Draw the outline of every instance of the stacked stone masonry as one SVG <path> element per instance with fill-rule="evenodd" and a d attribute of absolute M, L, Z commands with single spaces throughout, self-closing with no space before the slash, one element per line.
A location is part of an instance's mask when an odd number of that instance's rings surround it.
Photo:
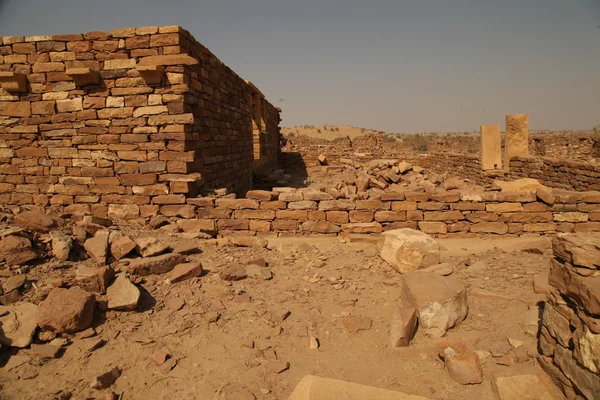
<path fill-rule="evenodd" d="M 600 165 L 596 164 L 577 162 L 572 162 L 546 158 L 520 157 L 511 158 L 510 169 L 510 178 L 515 179 L 523 177 L 527 177 L 537 179 L 543 184 L 547 186 L 572 190 L 600 190 Z"/>
<path fill-rule="evenodd" d="M 544 308 L 539 336 L 540 363 L 566 395 L 567 399 L 583 398 L 596 399 L 600 393 L 600 275 L 600 235 L 569 235 L 558 235 L 553 240 L 554 259 L 549 274 L 550 291 Z"/>
<path fill-rule="evenodd" d="M 390 229 L 407 228 L 417 229 L 435 236 L 489 234 L 554 234 L 558 232 L 587 232 L 600 231 L 600 192 L 558 192 L 543 201 L 534 194 L 487 192 L 480 194 L 469 194 L 457 192 L 414 193 L 386 192 L 372 195 L 363 199 L 356 195 L 346 198 L 336 197 L 329 193 L 310 189 L 274 188 L 273 191 L 256 190 L 248 192 L 245 198 L 191 198 L 178 204 L 161 205 L 157 210 L 159 214 L 180 219 L 177 223 L 181 230 L 191 232 L 203 232 L 213 235 L 241 235 L 328 234 L 332 235 L 380 233 Z"/>
<path fill-rule="evenodd" d="M 230 192 L 244 193 L 252 187 L 253 169 L 259 167 L 269 170 L 277 168 L 279 149 L 279 111 L 255 92 L 257 88 L 239 77 L 179 26 L 114 29 L 111 33 L 98 31 L 66 35 L 0 38 L 0 205 L 79 206 L 83 209 L 107 210 L 128 217 L 150 214 L 161 205 L 185 203 L 185 199 L 211 189 L 228 188 Z M 255 133 L 252 108 L 255 97 L 261 102 L 260 131 Z M 257 145 L 253 137 L 260 134 L 262 139 Z M 263 146 L 255 159 L 256 145 Z"/>

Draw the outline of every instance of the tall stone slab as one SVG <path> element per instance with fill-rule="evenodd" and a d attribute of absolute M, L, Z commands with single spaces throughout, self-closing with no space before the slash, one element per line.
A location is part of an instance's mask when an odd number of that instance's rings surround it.
<path fill-rule="evenodd" d="M 480 152 L 481 156 L 481 166 L 483 170 L 494 170 L 502 168 L 502 151 L 501 146 L 500 125 L 482 125 L 480 128 L 481 150 Z"/>
<path fill-rule="evenodd" d="M 508 114 L 506 117 L 506 128 L 505 151 L 506 160 L 505 160 L 507 167 L 511 157 L 525 157 L 529 155 L 528 145 L 529 141 L 528 134 L 528 126 L 529 118 L 528 114 Z"/>

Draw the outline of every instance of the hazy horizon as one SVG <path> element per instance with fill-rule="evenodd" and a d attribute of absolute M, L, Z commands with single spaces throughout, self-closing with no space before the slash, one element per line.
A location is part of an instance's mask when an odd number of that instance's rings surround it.
<path fill-rule="evenodd" d="M 255 83 L 273 104 L 282 108 L 282 126 L 323 125 L 348 125 L 390 132 L 457 132 L 477 130 L 481 124 L 500 124 L 503 130 L 505 113 L 529 113 L 532 130 L 591 130 L 600 120 L 600 0 L 480 0 L 476 2 L 465 0 L 380 1 L 375 4 L 355 1 L 308 1 L 289 3 L 271 0 L 248 2 L 224 0 L 218 2 L 138 0 L 122 1 L 61 0 L 0 0 L 0 36 L 26 36 L 84 32 L 145 25 L 182 25 L 240 76 Z"/>

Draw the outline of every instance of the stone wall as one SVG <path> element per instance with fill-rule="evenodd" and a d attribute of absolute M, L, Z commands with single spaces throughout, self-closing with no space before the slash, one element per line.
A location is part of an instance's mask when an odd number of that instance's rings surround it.
<path fill-rule="evenodd" d="M 311 189 L 276 188 L 271 191 L 249 191 L 244 199 L 226 198 L 205 198 L 187 199 L 187 205 L 164 205 L 157 210 L 161 215 L 183 218 L 176 223 L 180 230 L 224 235 L 239 234 L 328 234 L 379 233 L 389 229 L 412 228 L 437 236 L 449 234 L 511 234 L 518 235 L 531 233 L 548 234 L 559 232 L 583 232 L 600 231 L 600 192 L 561 192 L 544 198 L 544 203 L 533 194 L 487 192 L 480 194 L 469 194 L 457 192 L 415 193 L 384 192 L 366 199 L 336 197 L 332 194 Z"/>
<path fill-rule="evenodd" d="M 565 161 L 547 158 L 517 157 L 511 160 L 510 165 L 510 179 L 515 179 L 525 177 L 537 179 L 541 183 L 547 186 L 579 191 L 588 190 L 600 190 L 600 165 L 586 163 Z"/>
<path fill-rule="evenodd" d="M 587 235 L 559 235 L 553 239 L 554 257 L 549 275 L 550 288 L 542 317 L 542 324 L 539 336 L 540 364 L 563 391 L 568 399 L 580 398 L 595 399 L 600 393 L 600 277 L 598 273 L 600 269 L 600 234 Z"/>
<path fill-rule="evenodd" d="M 279 110 L 263 100 L 262 129 L 264 148 L 259 160 L 254 158 L 251 101 L 254 87 L 232 71 L 180 26 L 114 29 L 111 33 L 97 31 L 84 34 L 0 38 L 0 200 L 0 204 L 52 206 L 78 204 L 81 208 L 125 217 L 151 215 L 163 204 L 184 204 L 186 198 L 211 189 L 226 188 L 241 195 L 252 187 L 252 169 L 257 165 L 274 170 L 278 162 L 279 136 Z"/>

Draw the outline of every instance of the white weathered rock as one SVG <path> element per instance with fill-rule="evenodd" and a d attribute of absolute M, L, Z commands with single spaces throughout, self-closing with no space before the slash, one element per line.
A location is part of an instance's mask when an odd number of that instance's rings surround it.
<path fill-rule="evenodd" d="M 30 303 L 20 303 L 22 304 L 7 306 L 0 306 L 0 344 L 8 346 L 23 348 L 28 346 L 32 342 L 33 336 L 37 327 L 37 323 L 39 315 L 39 309 L 37 305 Z"/>
<path fill-rule="evenodd" d="M 123 273 L 116 278 L 114 282 L 107 290 L 107 300 L 108 298 L 107 308 L 112 310 L 129 311 L 136 309 L 140 296 L 140 290 L 133 284 L 129 280 Z"/>
<path fill-rule="evenodd" d="M 383 233 L 384 239 L 380 253 L 380 257 L 401 273 L 406 273 L 414 270 L 428 267 L 439 263 L 440 257 L 440 250 L 438 242 L 430 236 L 422 232 L 406 228 L 404 229 L 393 230 Z"/>
<path fill-rule="evenodd" d="M 438 338 L 444 336 L 447 330 L 460 324 L 466 317 L 468 311 L 467 292 L 465 288 L 456 278 L 413 272 L 404 276 L 404 295 L 407 300 L 407 304 L 412 304 L 417 310 L 419 318 L 419 325 L 424 329 L 427 336 Z"/>
<path fill-rule="evenodd" d="M 68 260 L 70 252 L 72 248 L 73 244 L 72 238 L 58 231 L 51 231 L 50 236 L 52 240 L 52 252 L 54 257 L 60 261 L 64 261 Z"/>

